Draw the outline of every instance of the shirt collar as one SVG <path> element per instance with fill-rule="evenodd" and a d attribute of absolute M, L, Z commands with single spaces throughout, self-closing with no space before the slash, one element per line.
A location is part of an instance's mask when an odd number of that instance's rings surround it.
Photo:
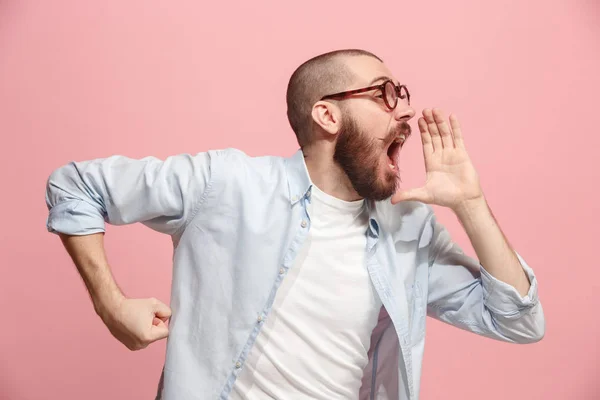
<path fill-rule="evenodd" d="M 290 203 L 294 204 L 301 200 L 305 196 L 310 196 L 311 188 L 313 184 L 310 178 L 306 165 L 303 152 L 300 148 L 295 154 L 290 157 L 285 159 L 285 164 L 288 181 L 288 194 Z M 370 200 L 366 200 L 366 205 L 370 215 L 375 214 L 376 202 Z"/>
<path fill-rule="evenodd" d="M 293 156 L 285 160 L 285 164 L 288 181 L 288 189 L 289 199 L 292 205 L 298 202 L 305 196 L 310 195 L 310 192 L 312 185 L 305 162 L 303 153 L 300 148 Z"/>

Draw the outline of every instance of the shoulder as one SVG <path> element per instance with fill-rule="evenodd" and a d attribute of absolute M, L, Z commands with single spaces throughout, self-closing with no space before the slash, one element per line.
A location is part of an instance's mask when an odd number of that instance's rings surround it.
<path fill-rule="evenodd" d="M 259 177 L 268 179 L 271 176 L 275 177 L 283 173 L 285 166 L 285 158 L 278 156 L 265 155 L 261 156 L 252 156 L 239 149 L 233 148 L 220 149 L 210 150 L 211 162 L 212 167 L 219 176 L 225 179 L 235 177 L 255 178 Z"/>
<path fill-rule="evenodd" d="M 272 166 L 278 164 L 283 166 L 284 158 L 279 156 L 264 155 L 262 156 L 251 156 L 242 150 L 235 148 L 226 148 L 222 149 L 208 150 L 212 157 L 224 162 L 233 162 L 232 167 L 239 165 L 241 166 L 266 167 Z"/>

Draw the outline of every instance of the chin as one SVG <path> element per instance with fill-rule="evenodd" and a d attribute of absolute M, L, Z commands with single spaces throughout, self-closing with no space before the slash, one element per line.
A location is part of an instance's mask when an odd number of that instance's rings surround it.
<path fill-rule="evenodd" d="M 398 187 L 399 178 L 397 174 L 389 171 L 386 171 L 385 176 L 382 180 L 381 183 L 382 187 L 386 187 L 385 191 L 390 192 L 389 196 L 392 196 L 396 191 Z"/>
<path fill-rule="evenodd" d="M 362 196 L 373 200 L 378 201 L 382 201 L 387 199 L 391 197 L 396 191 L 397 185 L 397 176 L 387 169 L 383 169 L 382 173 L 377 174 L 377 181 L 372 184 L 369 191 L 369 196 Z"/>

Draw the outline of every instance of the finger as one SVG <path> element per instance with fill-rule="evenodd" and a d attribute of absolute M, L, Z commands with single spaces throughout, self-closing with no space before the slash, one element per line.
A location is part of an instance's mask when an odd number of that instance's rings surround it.
<path fill-rule="evenodd" d="M 434 152 L 443 150 L 442 140 L 440 135 L 432 113 L 431 109 L 424 109 L 422 113 L 424 118 L 427 123 L 429 133 L 432 139 L 432 146 Z"/>
<path fill-rule="evenodd" d="M 423 146 L 423 153 L 426 160 L 432 152 L 433 154 L 433 148 L 432 139 L 430 134 L 428 130 L 428 126 L 424 118 L 419 118 L 418 122 L 418 126 L 421 134 L 421 139 Z"/>
<path fill-rule="evenodd" d="M 151 340 L 153 341 L 160 340 L 166 338 L 169 334 L 169 330 L 165 323 L 161 321 L 159 325 L 153 326 L 152 325 L 151 332 Z"/>
<path fill-rule="evenodd" d="M 169 318 L 171 315 L 171 310 L 167 305 L 163 303 L 156 299 L 153 305 L 153 310 L 156 316 L 162 319 L 163 318 Z"/>
<path fill-rule="evenodd" d="M 434 108 L 432 112 L 433 113 L 433 117 L 439 131 L 444 148 L 454 148 L 454 143 L 450 127 L 446 121 L 443 113 L 439 108 Z"/>
<path fill-rule="evenodd" d="M 454 114 L 450 114 L 449 119 L 453 134 L 455 146 L 458 148 L 464 149 L 465 148 L 461 127 L 459 123 L 458 119 Z"/>

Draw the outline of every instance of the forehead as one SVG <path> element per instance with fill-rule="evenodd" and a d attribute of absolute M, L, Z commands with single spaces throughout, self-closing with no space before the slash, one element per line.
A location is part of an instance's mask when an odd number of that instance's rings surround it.
<path fill-rule="evenodd" d="M 355 80 L 354 84 L 358 86 L 371 84 L 374 79 L 380 77 L 390 77 L 395 83 L 397 81 L 392 73 L 385 64 L 375 58 L 368 56 L 359 56 L 348 57 L 344 62 L 355 76 Z"/>

